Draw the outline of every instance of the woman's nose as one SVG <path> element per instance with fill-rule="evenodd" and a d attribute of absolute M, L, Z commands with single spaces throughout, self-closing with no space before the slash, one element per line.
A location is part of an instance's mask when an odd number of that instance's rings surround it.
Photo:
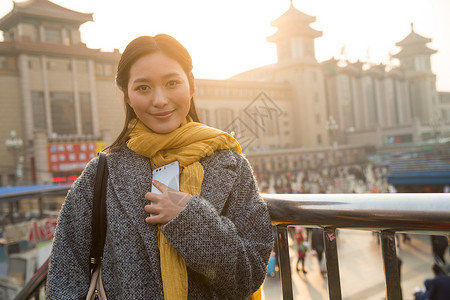
<path fill-rule="evenodd" d="M 154 96 L 152 102 L 153 106 L 157 107 L 161 107 L 165 106 L 168 102 L 167 98 L 163 90 L 159 88 L 156 88 L 154 94 Z"/>

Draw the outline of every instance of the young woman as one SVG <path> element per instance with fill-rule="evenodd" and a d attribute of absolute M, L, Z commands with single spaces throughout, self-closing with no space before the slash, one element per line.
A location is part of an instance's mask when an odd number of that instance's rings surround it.
<path fill-rule="evenodd" d="M 108 299 L 247 299 L 259 289 L 264 279 L 273 241 L 268 211 L 259 194 L 250 165 L 242 155 L 238 142 L 226 133 L 199 123 L 194 102 L 195 86 L 190 55 L 180 43 L 170 36 L 161 34 L 153 37 L 143 36 L 132 41 L 125 49 L 118 64 L 116 83 L 123 93 L 126 110 L 126 118 L 124 128 L 116 140 L 108 149 L 107 230 L 102 267 L 104 286 Z M 47 299 L 83 299 L 87 294 L 89 282 L 89 258 L 93 185 L 98 159 L 94 158 L 86 167 L 82 175 L 73 185 L 61 210 L 55 235 L 48 273 Z M 180 166 L 180 191 L 174 190 L 159 182 L 152 180 L 152 170 L 177 160 Z M 163 194 L 149 192 L 152 184 Z"/>

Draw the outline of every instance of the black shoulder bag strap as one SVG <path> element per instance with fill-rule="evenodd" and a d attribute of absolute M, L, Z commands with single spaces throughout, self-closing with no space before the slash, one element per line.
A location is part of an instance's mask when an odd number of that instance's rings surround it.
<path fill-rule="evenodd" d="M 92 224 L 90 258 L 90 263 L 91 275 L 96 267 L 100 265 L 102 260 L 104 245 L 106 234 L 106 192 L 108 173 L 106 158 L 106 154 L 103 152 L 98 152 L 99 157 L 97 170 L 95 180 L 93 198 Z"/>

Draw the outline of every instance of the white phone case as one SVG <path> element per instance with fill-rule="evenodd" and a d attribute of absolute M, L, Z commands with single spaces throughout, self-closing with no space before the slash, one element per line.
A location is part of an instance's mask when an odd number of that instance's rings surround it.
<path fill-rule="evenodd" d="M 177 160 L 173 162 L 156 169 L 152 171 L 152 179 L 160 182 L 175 190 L 179 191 L 179 164 Z M 152 184 L 151 188 L 151 192 L 158 194 L 163 194 Z"/>

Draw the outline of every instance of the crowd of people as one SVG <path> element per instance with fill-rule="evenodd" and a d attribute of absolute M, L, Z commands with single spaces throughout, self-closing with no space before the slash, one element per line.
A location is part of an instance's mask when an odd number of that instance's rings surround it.
<path fill-rule="evenodd" d="M 282 170 L 276 171 L 254 170 L 259 186 L 261 192 L 266 193 L 292 193 L 296 194 L 301 193 L 356 193 L 379 192 L 389 192 L 393 191 L 393 187 L 388 185 L 386 178 L 383 176 L 388 172 L 386 168 L 373 167 L 372 165 L 355 164 L 355 165 L 325 167 L 308 169 Z"/>

